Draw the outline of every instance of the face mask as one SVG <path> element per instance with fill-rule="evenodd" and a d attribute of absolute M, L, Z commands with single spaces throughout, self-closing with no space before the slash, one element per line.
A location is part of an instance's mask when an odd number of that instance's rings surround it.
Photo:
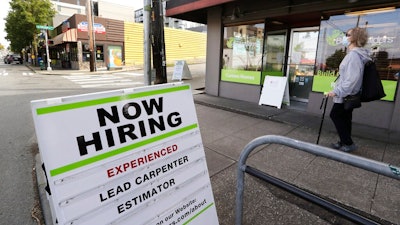
<path fill-rule="evenodd" d="M 349 42 L 347 37 L 345 37 L 347 36 L 343 37 L 342 42 L 342 44 L 346 47 L 350 46 L 349 45 Z"/>

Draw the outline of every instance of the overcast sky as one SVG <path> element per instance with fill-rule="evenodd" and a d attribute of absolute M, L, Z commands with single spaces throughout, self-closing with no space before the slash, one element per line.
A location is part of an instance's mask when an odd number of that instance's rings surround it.
<path fill-rule="evenodd" d="M 11 0 L 0 0 L 1 1 L 0 4 L 0 42 L 3 46 L 7 47 L 9 44 L 5 39 L 6 34 L 4 30 L 5 28 L 5 23 L 4 18 L 7 16 L 9 8 L 9 1 Z"/>
<path fill-rule="evenodd" d="M 5 27 L 5 23 L 4 19 L 7 15 L 9 10 L 9 4 L 10 0 L 0 0 L 0 42 L 3 46 L 8 47 L 9 43 L 5 40 L 6 32 L 4 31 Z M 143 7 L 143 4 L 144 0 L 102 0 L 105 1 L 112 2 L 117 4 L 124 5 L 132 6 L 136 9 L 135 10 Z"/>

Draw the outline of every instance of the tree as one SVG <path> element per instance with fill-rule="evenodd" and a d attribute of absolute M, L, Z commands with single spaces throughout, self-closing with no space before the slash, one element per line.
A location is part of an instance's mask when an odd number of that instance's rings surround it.
<path fill-rule="evenodd" d="M 333 70 L 338 70 L 341 62 L 345 56 L 346 55 L 346 51 L 343 49 L 337 49 L 333 54 L 326 59 L 326 65 L 328 69 Z"/>
<path fill-rule="evenodd" d="M 10 43 L 10 49 L 15 52 L 21 52 L 22 49 L 31 44 L 33 45 L 35 51 L 37 44 L 37 35 L 41 32 L 36 27 L 37 24 L 43 25 L 48 24 L 52 19 L 56 13 L 52 6 L 51 0 L 14 0 L 9 2 L 10 6 L 10 10 L 5 20 L 5 30 L 7 34 L 6 38 Z"/>

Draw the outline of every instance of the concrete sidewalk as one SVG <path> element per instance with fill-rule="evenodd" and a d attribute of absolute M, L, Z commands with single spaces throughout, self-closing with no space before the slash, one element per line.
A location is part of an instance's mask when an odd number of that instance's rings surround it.
<path fill-rule="evenodd" d="M 293 107 L 278 109 L 274 107 L 262 106 L 252 103 L 221 98 L 208 95 L 201 90 L 204 85 L 204 71 L 202 65 L 197 65 L 197 70 L 190 66 L 192 73 L 193 79 L 183 81 L 191 84 L 194 91 L 194 99 L 214 194 L 220 225 L 234 225 L 237 163 L 239 156 L 246 144 L 257 137 L 274 134 L 312 143 L 316 142 L 321 119 L 320 115 L 311 115 Z M 270 144 L 257 148 L 249 157 L 247 164 L 271 175 L 317 195 L 325 199 L 329 199 L 343 206 L 359 213 L 382 224 L 400 224 L 400 181 L 350 166 L 345 164 L 276 144 Z M 255 225 L 274 224 L 354 224 L 332 213 L 246 174 L 245 184 L 243 224 Z M 351 154 L 394 165 L 400 167 L 400 135 L 387 133 L 385 130 L 354 124 L 354 140 L 360 149 Z M 325 118 L 319 145 L 326 146 L 338 139 L 329 118 Z M 43 178 L 38 177 L 42 201 L 42 206 L 46 219 L 46 224 L 49 224 L 49 211 L 43 190 L 44 184 Z"/>
<path fill-rule="evenodd" d="M 221 224 L 234 224 L 234 212 L 237 162 L 240 154 L 246 144 L 256 137 L 273 134 L 280 135 L 315 144 L 318 134 L 318 129 L 321 119 L 301 111 L 286 109 L 279 110 L 271 107 L 200 94 L 194 96 L 196 104 L 199 122 L 207 157 L 218 212 Z M 247 164 L 264 172 L 324 198 L 334 201 L 345 207 L 357 212 L 382 224 L 400 224 L 400 181 L 350 166 L 345 164 L 276 144 L 259 147 L 247 160 Z M 262 182 L 246 174 L 244 209 L 244 224 L 353 224 L 328 212 Z M 355 141 L 360 148 L 352 154 L 394 165 L 400 165 L 400 143 L 394 143 L 390 144 L 384 141 L 387 135 L 376 129 L 369 127 L 369 132 L 376 134 L 374 139 L 363 136 L 362 126 L 355 125 Z M 326 119 L 320 140 L 320 145 L 327 146 L 338 139 L 329 119 Z"/>

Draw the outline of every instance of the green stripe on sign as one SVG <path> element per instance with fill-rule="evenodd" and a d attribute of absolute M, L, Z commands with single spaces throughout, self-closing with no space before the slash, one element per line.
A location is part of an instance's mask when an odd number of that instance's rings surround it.
<path fill-rule="evenodd" d="M 180 86 L 163 89 L 157 90 L 153 90 L 145 92 L 135 93 L 130 94 L 126 95 L 110 97 L 92 100 L 85 101 L 66 104 L 46 107 L 36 109 L 37 116 L 38 115 L 40 115 L 52 113 L 69 110 L 97 105 L 109 103 L 113 102 L 117 102 L 123 100 L 139 98 L 168 93 L 185 90 L 189 90 L 189 85 L 182 85 L 184 86 Z"/>
<path fill-rule="evenodd" d="M 198 213 L 192 217 L 187 221 L 184 223 L 183 224 L 183 225 L 187 225 L 188 224 L 197 217 L 208 209 L 215 204 L 213 203 L 210 204 Z"/>
<path fill-rule="evenodd" d="M 50 173 L 51 177 L 62 174 L 87 165 L 106 159 L 135 149 L 157 141 L 159 141 L 172 136 L 197 128 L 198 124 L 196 123 L 170 132 L 141 141 L 111 151 L 82 160 L 51 170 L 50 169 Z"/>

